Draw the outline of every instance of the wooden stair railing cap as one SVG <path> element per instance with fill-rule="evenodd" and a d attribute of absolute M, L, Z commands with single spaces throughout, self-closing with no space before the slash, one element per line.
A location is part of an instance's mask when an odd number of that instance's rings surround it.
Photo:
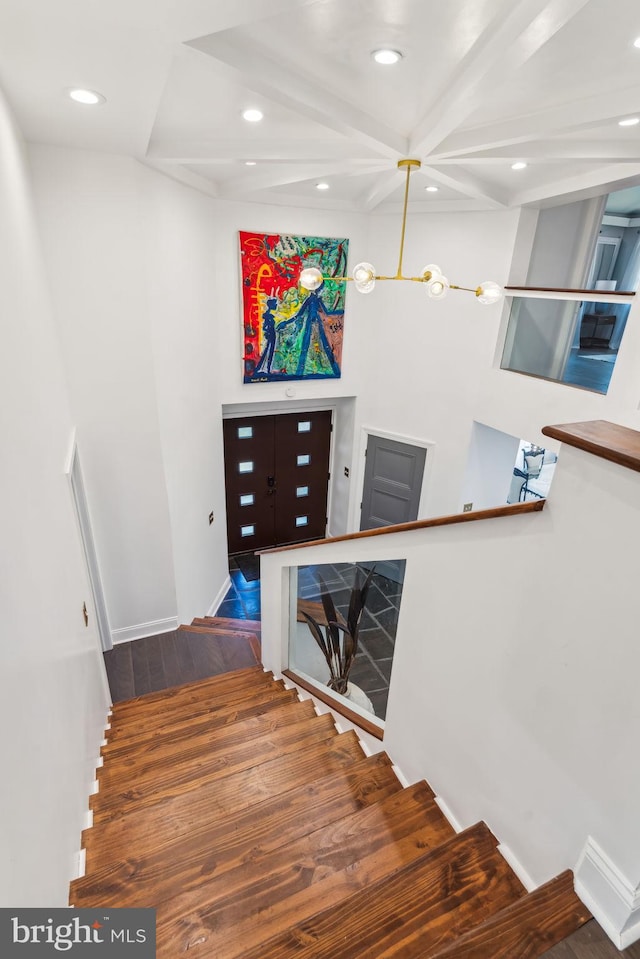
<path fill-rule="evenodd" d="M 633 470 L 640 472 L 640 432 L 630 428 L 603 420 L 588 421 L 545 426 L 542 430 L 543 434 L 569 445 Z"/>
<path fill-rule="evenodd" d="M 510 516 L 543 510 L 545 502 L 544 498 L 538 500 L 505 505 L 488 509 L 438 516 L 384 527 L 380 527 L 322 539 L 313 540 L 281 546 L 256 550 L 255 555 L 264 555 L 332 543 L 362 539 L 366 538 L 448 525 L 452 525 Z"/>

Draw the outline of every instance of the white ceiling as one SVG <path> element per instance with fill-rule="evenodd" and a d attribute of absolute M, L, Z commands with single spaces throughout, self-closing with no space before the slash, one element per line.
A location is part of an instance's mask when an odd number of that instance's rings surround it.
<path fill-rule="evenodd" d="M 418 157 L 424 166 L 412 179 L 411 210 L 497 209 L 524 204 L 542 205 L 640 184 L 640 126 L 621 128 L 617 120 L 640 114 L 640 50 L 632 44 L 640 35 L 639 0 L 2 0 L 0 7 L 0 80 L 28 140 L 135 156 L 214 196 L 333 209 L 369 211 L 396 209 L 402 198 L 403 177 L 395 167 L 399 157 Z M 99 91 L 107 101 L 96 108 L 76 105 L 64 94 L 74 85 Z M 372 62 L 371 50 L 387 45 L 404 53 L 400 64 L 384 68 Z M 247 124 L 240 111 L 254 105 L 265 112 L 261 124 Z M 529 166 L 514 172 L 510 164 L 523 159 Z M 330 190 L 316 191 L 319 180 L 329 182 Z M 438 185 L 438 193 L 425 193 L 426 185 Z"/>

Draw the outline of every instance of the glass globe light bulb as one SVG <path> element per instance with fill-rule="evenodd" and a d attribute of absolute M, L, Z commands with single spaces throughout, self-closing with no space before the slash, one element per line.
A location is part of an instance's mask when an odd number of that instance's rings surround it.
<path fill-rule="evenodd" d="M 438 265 L 434 264 L 429 264 L 424 267 L 421 273 L 421 276 L 427 284 L 430 284 L 433 280 L 442 275 L 441 269 Z M 432 274 L 428 278 L 427 277 L 428 274 Z"/>
<path fill-rule="evenodd" d="M 427 284 L 427 293 L 430 298 L 441 299 L 445 297 L 449 289 L 450 285 L 448 279 L 441 275 L 437 275 Z"/>
<path fill-rule="evenodd" d="M 356 265 L 353 271 L 353 277 L 356 289 L 361 293 L 369 293 L 374 289 L 376 277 L 375 270 L 372 264 L 365 262 L 361 262 Z"/>
<path fill-rule="evenodd" d="M 302 270 L 300 274 L 299 281 L 300 286 L 310 291 L 316 290 L 323 284 L 323 277 L 321 271 L 316 267 L 307 267 Z"/>
<path fill-rule="evenodd" d="M 476 293 L 476 296 L 479 302 L 486 305 L 490 305 L 499 301 L 503 294 L 502 288 L 496 283 L 492 281 L 485 281 L 480 284 Z"/>

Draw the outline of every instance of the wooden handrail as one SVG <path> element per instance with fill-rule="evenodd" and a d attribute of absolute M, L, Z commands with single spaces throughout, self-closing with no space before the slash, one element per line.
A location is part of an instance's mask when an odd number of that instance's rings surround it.
<path fill-rule="evenodd" d="M 541 432 L 545 435 L 561 441 L 569 445 L 633 470 L 640 472 L 640 432 L 626 427 L 603 420 L 589 421 L 545 426 Z"/>
<path fill-rule="evenodd" d="M 545 502 L 544 498 L 533 501 L 502 506 L 489 509 L 447 515 L 371 529 L 342 535 L 254 551 L 258 555 L 267 555 L 290 550 L 386 535 L 397 533 L 455 524 L 471 522 L 528 513 L 543 510 Z"/>
<path fill-rule="evenodd" d="M 337 712 L 375 738 L 383 741 L 384 730 L 347 706 L 342 700 L 338 698 L 338 694 L 332 695 L 328 687 L 320 689 L 291 670 L 285 669 L 281 672 L 291 681 L 305 690 L 336 712 Z"/>
<path fill-rule="evenodd" d="M 635 291 L 611 290 L 582 289 L 578 288 L 552 288 L 528 286 L 504 286 L 504 291 L 518 291 L 539 292 L 562 293 L 584 294 L 586 299 L 590 298 L 586 294 L 594 294 L 599 299 L 604 296 L 609 297 L 632 296 L 636 295 Z"/>

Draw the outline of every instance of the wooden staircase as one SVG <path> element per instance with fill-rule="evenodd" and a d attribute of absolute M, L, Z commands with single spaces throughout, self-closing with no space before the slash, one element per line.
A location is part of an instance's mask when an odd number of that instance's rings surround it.
<path fill-rule="evenodd" d="M 99 791 L 91 797 L 94 825 L 83 834 L 87 874 L 71 884 L 70 903 L 75 906 L 154 906 L 157 911 L 157 956 L 172 957 L 186 953 L 211 959 L 388 959 L 525 959 L 536 958 L 591 917 L 574 893 L 569 871 L 529 895 L 496 848 L 498 842 L 483 822 L 457 835 L 441 813 L 426 781 L 403 789 L 385 753 L 366 756 L 354 731 L 338 734 L 330 714 L 317 715 L 312 704 L 256 665 L 115 704 L 98 775 Z M 255 653 L 259 624 L 206 618 L 184 628 L 204 632 L 221 643 L 246 644 Z"/>

